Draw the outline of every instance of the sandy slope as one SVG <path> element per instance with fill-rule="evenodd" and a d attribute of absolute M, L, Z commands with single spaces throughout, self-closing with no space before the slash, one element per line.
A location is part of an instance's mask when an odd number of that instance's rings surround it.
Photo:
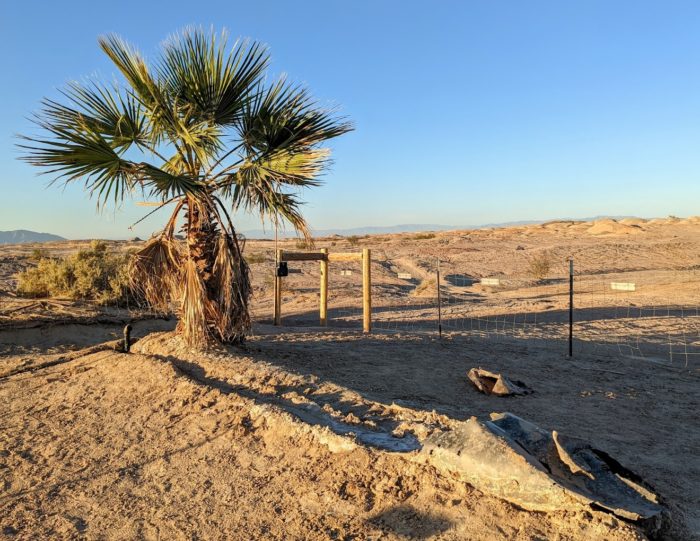
<path fill-rule="evenodd" d="M 322 378 L 306 379 L 307 391 L 298 387 L 305 377 L 247 356 L 225 354 L 189 357 L 166 338 L 143 344 L 140 349 L 159 355 L 100 352 L 42 372 L 12 377 L 0 386 L 3 400 L 11 406 L 4 414 L 0 456 L 4 489 L 0 507 L 4 536 L 13 539 L 84 537 L 90 539 L 498 539 L 639 539 L 641 534 L 608 514 L 583 510 L 549 514 L 529 513 L 482 494 L 456 480 L 438 474 L 432 467 L 412 462 L 410 454 L 392 453 L 353 443 L 352 439 L 300 421 L 279 406 L 266 403 L 265 395 L 284 396 L 289 402 L 307 396 L 324 404 L 326 411 L 354 407 L 360 423 L 369 417 L 450 422 L 423 411 L 376 403 Z M 233 390 L 244 381 L 247 397 Z"/>

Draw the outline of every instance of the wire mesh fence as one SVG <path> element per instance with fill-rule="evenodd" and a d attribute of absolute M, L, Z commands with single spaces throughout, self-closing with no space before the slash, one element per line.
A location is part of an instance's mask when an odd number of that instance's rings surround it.
<path fill-rule="evenodd" d="M 584 269 L 577 273 L 575 281 L 576 334 L 580 339 L 579 350 L 604 351 L 634 357 L 640 357 L 677 366 L 688 367 L 700 365 L 700 301 L 697 295 L 700 277 L 697 269 L 670 269 L 611 272 L 601 269 Z"/>
<path fill-rule="evenodd" d="M 489 338 L 534 341 L 556 341 L 566 339 L 568 289 L 566 263 L 543 251 L 534 255 L 517 252 L 511 256 L 507 268 L 481 276 L 467 276 L 459 273 L 459 263 L 455 264 L 450 261 L 441 262 L 441 272 L 444 276 L 441 294 L 444 304 L 443 328 L 475 334 Z"/>
<path fill-rule="evenodd" d="M 499 341 L 516 341 L 534 347 L 561 348 L 562 353 L 568 351 L 569 321 L 569 255 L 561 250 L 516 250 L 497 266 L 477 265 L 478 271 L 467 271 L 464 254 L 428 254 L 418 251 L 414 254 L 374 249 L 372 256 L 372 331 L 436 334 L 440 331 Z M 689 266 L 681 257 L 675 257 L 670 269 L 616 269 L 615 261 L 587 257 L 585 266 L 574 263 L 574 352 L 602 352 L 646 359 L 685 368 L 700 368 L 700 269 Z M 299 261 L 289 265 L 289 275 L 283 279 L 282 307 L 283 325 L 318 325 L 320 268 L 318 261 Z M 328 326 L 362 329 L 362 276 L 360 262 L 336 262 L 329 265 Z M 271 313 L 271 304 L 257 302 L 257 306 L 265 306 L 265 313 Z M 625 258 L 624 247 L 620 247 L 619 258 Z"/>

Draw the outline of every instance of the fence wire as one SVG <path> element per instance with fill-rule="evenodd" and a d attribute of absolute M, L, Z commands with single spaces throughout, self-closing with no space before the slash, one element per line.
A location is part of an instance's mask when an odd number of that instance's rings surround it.
<path fill-rule="evenodd" d="M 607 353 L 641 358 L 685 368 L 700 368 L 700 268 L 694 267 L 679 254 L 669 252 L 670 269 L 626 269 L 622 263 L 628 255 L 626 246 L 620 245 L 611 262 L 609 249 L 605 258 L 585 257 L 586 265 L 577 265 L 576 255 L 560 250 L 533 250 L 517 249 L 494 262 L 476 253 L 451 253 L 449 249 L 427 254 L 422 250 L 407 254 L 375 249 L 372 254 L 372 327 L 374 331 L 436 334 L 440 325 L 443 332 L 460 334 L 498 341 L 516 341 L 532 347 L 561 348 L 562 353 L 568 351 L 569 313 L 569 256 L 574 256 L 574 352 Z M 283 279 L 282 311 L 284 325 L 318 325 L 320 268 L 318 262 L 294 262 L 289 264 L 291 274 Z M 336 262 L 329 265 L 328 323 L 330 327 L 362 328 L 362 275 L 360 262 Z M 272 307 L 270 283 L 256 288 L 255 317 L 271 318 Z M 264 262 L 272 271 L 273 257 Z"/>

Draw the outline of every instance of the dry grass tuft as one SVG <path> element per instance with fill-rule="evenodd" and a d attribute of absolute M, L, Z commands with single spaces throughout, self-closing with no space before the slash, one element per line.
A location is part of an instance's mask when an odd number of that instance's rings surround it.
<path fill-rule="evenodd" d="M 430 296 L 437 295 L 437 289 L 436 280 L 433 278 L 427 278 L 422 281 L 412 292 L 413 296 L 422 297 L 426 297 Z"/>

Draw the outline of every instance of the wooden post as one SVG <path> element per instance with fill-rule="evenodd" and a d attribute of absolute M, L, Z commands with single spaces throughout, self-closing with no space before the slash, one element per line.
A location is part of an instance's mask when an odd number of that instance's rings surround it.
<path fill-rule="evenodd" d="M 370 249 L 364 248 L 362 254 L 362 266 L 363 288 L 363 332 L 367 333 L 371 333 L 371 253 Z"/>
<path fill-rule="evenodd" d="M 328 257 L 320 260 L 320 311 L 319 309 L 320 317 L 320 326 L 327 326 L 328 289 Z M 324 248 L 320 251 L 327 256 L 328 252 L 328 248 Z"/>
<path fill-rule="evenodd" d="M 282 290 L 282 280 L 280 276 L 278 276 L 278 271 L 279 265 L 281 261 L 282 255 L 282 250 L 277 250 L 276 256 L 275 275 L 275 285 L 274 312 L 274 325 L 278 326 L 281 325 L 281 312 Z"/>

